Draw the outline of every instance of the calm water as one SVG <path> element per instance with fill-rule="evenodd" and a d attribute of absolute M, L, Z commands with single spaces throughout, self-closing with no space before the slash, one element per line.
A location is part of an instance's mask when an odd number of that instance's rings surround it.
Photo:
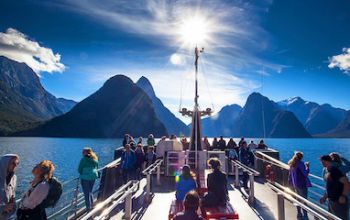
<path fill-rule="evenodd" d="M 52 160 L 56 167 L 55 174 L 59 179 L 64 181 L 73 178 L 77 176 L 77 168 L 81 155 L 82 148 L 89 146 L 93 148 L 97 153 L 99 157 L 100 165 L 105 165 L 113 159 L 113 153 L 115 148 L 121 145 L 122 139 L 89 139 L 67 138 L 30 138 L 0 137 L 0 155 L 8 153 L 16 153 L 20 155 L 21 159 L 17 172 L 18 180 L 18 189 L 20 192 L 26 188 L 32 177 L 31 172 L 32 167 L 40 161 L 45 159 Z M 280 151 L 281 159 L 286 162 L 293 155 L 294 151 L 299 150 L 304 152 L 305 160 L 310 162 L 312 173 L 320 175 L 322 170 L 318 158 L 323 154 L 327 154 L 334 151 L 338 152 L 350 160 L 350 139 L 266 139 L 265 142 L 270 147 Z M 253 139 L 256 143 L 259 139 Z M 251 139 L 247 139 L 249 142 Z"/>

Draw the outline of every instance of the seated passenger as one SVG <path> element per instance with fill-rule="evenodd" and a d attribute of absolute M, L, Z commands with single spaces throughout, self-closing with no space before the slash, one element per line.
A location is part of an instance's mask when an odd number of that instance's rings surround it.
<path fill-rule="evenodd" d="M 237 146 L 236 142 L 232 139 L 234 138 L 230 138 L 228 144 L 227 145 L 227 149 L 235 149 Z"/>
<path fill-rule="evenodd" d="M 183 148 L 184 152 L 185 151 L 189 149 L 189 142 L 188 142 L 186 137 L 183 137 L 181 140 L 181 141 Z"/>
<path fill-rule="evenodd" d="M 176 185 L 176 200 L 181 202 L 184 200 L 185 196 L 189 191 L 194 190 L 197 188 L 197 185 L 195 181 L 194 176 L 191 172 L 190 168 L 188 165 L 184 165 L 182 169 L 181 176 L 180 174 L 179 179 Z"/>
<path fill-rule="evenodd" d="M 221 163 L 219 159 L 215 158 L 211 158 L 208 162 L 208 166 L 212 168 L 212 173 L 208 174 L 207 180 L 207 184 L 208 192 L 203 198 L 202 203 L 203 206 L 211 207 L 209 206 L 225 205 L 228 200 L 227 180 L 227 176 L 226 173 L 225 173 L 220 170 L 221 166 Z"/>
<path fill-rule="evenodd" d="M 199 197 L 196 191 L 191 191 L 186 194 L 185 199 L 183 203 L 184 207 L 184 212 L 181 212 L 176 215 L 175 216 L 173 220 L 202 220 L 203 218 L 197 214 L 197 212 L 199 205 Z"/>
<path fill-rule="evenodd" d="M 214 137 L 212 144 L 212 150 L 214 150 L 219 148 L 217 137 Z"/>

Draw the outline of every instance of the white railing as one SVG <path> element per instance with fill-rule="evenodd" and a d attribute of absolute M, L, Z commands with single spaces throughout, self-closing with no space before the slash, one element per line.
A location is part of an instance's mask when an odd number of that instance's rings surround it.
<path fill-rule="evenodd" d="M 302 197 L 291 190 L 287 187 L 285 187 L 277 183 L 268 182 L 267 184 L 272 190 L 276 192 L 277 196 L 277 212 L 278 220 L 285 220 L 285 210 L 284 201 L 285 199 L 289 201 L 294 205 L 296 205 L 304 209 L 309 213 L 313 215 L 315 218 L 325 220 L 341 220 L 340 218 L 329 212 L 312 202 Z"/>
<path fill-rule="evenodd" d="M 245 165 L 239 161 L 237 160 L 231 160 L 232 170 L 234 170 L 235 176 L 235 187 L 239 187 L 240 186 L 239 173 L 239 168 L 242 169 L 243 172 L 247 172 L 249 176 L 249 191 L 248 202 L 249 204 L 253 204 L 255 200 L 254 189 L 254 177 L 259 175 L 261 174 L 257 171 Z"/>

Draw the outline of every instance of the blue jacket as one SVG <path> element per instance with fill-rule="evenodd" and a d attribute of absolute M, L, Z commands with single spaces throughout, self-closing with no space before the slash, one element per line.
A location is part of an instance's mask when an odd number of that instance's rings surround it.
<path fill-rule="evenodd" d="M 251 152 L 249 148 L 247 148 L 241 147 L 239 154 L 239 159 L 242 164 L 243 162 L 243 164 L 248 166 L 252 164 L 251 157 Z"/>
<path fill-rule="evenodd" d="M 130 170 L 135 168 L 135 164 L 136 160 L 135 154 L 133 150 L 131 150 L 128 152 L 124 151 L 122 154 L 121 159 L 121 168 L 125 170 Z"/>
<path fill-rule="evenodd" d="M 182 175 L 181 175 L 178 182 L 177 181 L 176 188 L 176 200 L 179 201 L 183 201 L 185 197 L 185 196 L 188 192 L 197 188 L 197 184 L 196 183 L 192 178 L 186 179 L 184 179 Z"/>

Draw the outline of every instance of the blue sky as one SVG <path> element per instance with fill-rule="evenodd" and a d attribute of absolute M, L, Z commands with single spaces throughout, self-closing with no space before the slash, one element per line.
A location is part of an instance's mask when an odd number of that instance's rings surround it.
<path fill-rule="evenodd" d="M 79 101 L 88 96 L 102 86 L 104 81 L 115 74 L 124 74 L 135 80 L 144 75 L 150 79 L 158 96 L 174 113 L 178 109 L 181 92 L 183 105 L 189 107 L 193 105 L 193 42 L 186 41 L 183 29 L 194 20 L 205 24 L 201 30 L 206 38 L 197 44 L 205 49 L 200 65 L 200 103 L 203 108 L 213 105 L 216 111 L 226 104 L 237 103 L 243 105 L 248 95 L 255 90 L 276 101 L 295 96 L 300 96 L 307 100 L 331 104 L 335 106 L 350 109 L 350 103 L 348 97 L 350 93 L 350 48 L 350 2 L 346 0 L 328 1 L 330 0 L 306 1 L 302 0 L 230 1 L 168 1 L 160 0 L 138 1 L 102 1 L 94 0 L 78 1 L 0 1 L 0 54 L 27 63 L 41 76 L 41 81 L 46 89 L 54 95 Z"/>

